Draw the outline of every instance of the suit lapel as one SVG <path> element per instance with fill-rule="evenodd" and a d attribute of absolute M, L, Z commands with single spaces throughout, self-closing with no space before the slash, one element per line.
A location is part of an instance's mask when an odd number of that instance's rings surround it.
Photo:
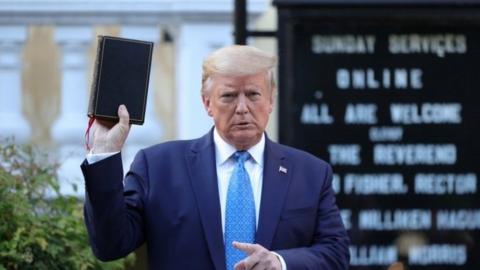
<path fill-rule="evenodd" d="M 200 139 L 192 147 L 191 151 L 186 157 L 189 170 L 191 184 L 194 192 L 196 201 L 200 215 L 204 233 L 212 259 L 217 270 L 225 270 L 225 256 L 223 238 L 221 224 L 221 216 L 215 160 L 215 150 L 211 131 Z"/>
<path fill-rule="evenodd" d="M 279 151 L 277 146 L 267 138 L 266 139 L 265 151 L 264 158 L 265 162 L 263 176 L 262 196 L 260 210 L 258 227 L 256 235 L 256 242 L 268 249 L 271 249 L 272 240 L 276 231 L 276 227 L 279 221 L 291 178 L 293 168 L 284 155 L 284 154 Z"/>

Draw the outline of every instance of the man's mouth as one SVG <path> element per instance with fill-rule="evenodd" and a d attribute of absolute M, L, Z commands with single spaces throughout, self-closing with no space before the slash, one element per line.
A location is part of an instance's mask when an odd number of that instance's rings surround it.
<path fill-rule="evenodd" d="M 239 128 L 247 128 L 251 126 L 251 123 L 249 122 L 239 122 L 234 125 L 237 126 Z"/>

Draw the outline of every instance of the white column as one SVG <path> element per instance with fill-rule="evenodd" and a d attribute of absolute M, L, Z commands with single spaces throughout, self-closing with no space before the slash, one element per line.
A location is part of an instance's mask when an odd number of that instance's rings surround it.
<path fill-rule="evenodd" d="M 88 59 L 87 53 L 93 38 L 93 32 L 89 26 L 61 26 L 56 29 L 55 36 L 55 40 L 59 46 L 62 55 L 61 62 L 61 97 L 60 114 L 53 126 L 52 131 L 52 137 L 55 143 L 59 146 L 58 151 L 58 159 L 62 162 L 58 172 L 60 183 L 60 189 L 63 194 L 74 195 L 82 197 L 84 193 L 84 183 L 82 174 L 79 166 L 85 157 L 86 152 L 84 146 L 84 134 L 86 129 L 88 118 L 86 115 L 87 109 L 87 99 L 89 91 L 88 79 L 90 74 L 86 74 Z M 78 190 L 73 189 L 72 184 L 76 185 Z"/>
<path fill-rule="evenodd" d="M 60 114 L 53 126 L 52 131 L 52 137 L 56 143 L 71 143 L 80 144 L 83 142 L 84 134 L 88 119 L 86 115 L 87 111 L 87 99 L 89 87 L 87 84 L 88 78 L 86 73 L 87 67 L 87 51 L 92 41 L 93 34 L 90 27 L 76 26 L 61 26 L 56 29 L 55 35 L 55 39 L 61 51 L 62 56 L 61 61 L 61 97 Z"/>
<path fill-rule="evenodd" d="M 30 127 L 22 114 L 22 80 L 21 76 L 22 70 L 22 54 L 27 35 L 27 29 L 23 26 L 1 26 L 0 29 L 0 137 L 14 136 L 17 142 L 26 142 L 30 136 Z"/>
<path fill-rule="evenodd" d="M 207 132 L 213 125 L 213 121 L 207 114 L 203 106 L 201 99 L 201 76 L 203 59 L 214 50 L 224 46 L 233 44 L 232 27 L 230 22 L 212 24 L 187 22 L 179 26 L 175 34 L 176 50 L 176 60 L 177 112 L 178 118 L 177 132 L 179 139 L 189 139 L 201 136 Z"/>

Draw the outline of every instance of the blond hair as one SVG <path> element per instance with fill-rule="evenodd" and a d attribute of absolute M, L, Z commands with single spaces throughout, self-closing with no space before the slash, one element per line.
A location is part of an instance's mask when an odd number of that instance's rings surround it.
<path fill-rule="evenodd" d="M 275 87 L 274 73 L 277 60 L 275 56 L 251 46 L 241 45 L 233 45 L 231 46 L 223 47 L 213 52 L 204 59 L 202 69 L 203 67 L 202 78 L 202 94 L 204 94 L 207 82 L 214 75 L 239 76 L 253 75 L 266 72 L 268 77 L 267 78 L 270 83 L 270 88 L 272 91 Z"/>

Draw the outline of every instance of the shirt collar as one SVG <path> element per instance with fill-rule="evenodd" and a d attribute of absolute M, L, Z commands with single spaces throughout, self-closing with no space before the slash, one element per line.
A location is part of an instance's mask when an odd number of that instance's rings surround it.
<path fill-rule="evenodd" d="M 235 147 L 227 143 L 219 134 L 216 128 L 214 128 L 214 132 L 213 136 L 215 147 L 216 160 L 217 166 L 224 164 L 236 151 Z M 265 134 L 263 134 L 259 142 L 247 150 L 247 151 L 251 156 L 256 163 L 263 167 L 264 160 L 263 155 L 265 147 Z"/>

